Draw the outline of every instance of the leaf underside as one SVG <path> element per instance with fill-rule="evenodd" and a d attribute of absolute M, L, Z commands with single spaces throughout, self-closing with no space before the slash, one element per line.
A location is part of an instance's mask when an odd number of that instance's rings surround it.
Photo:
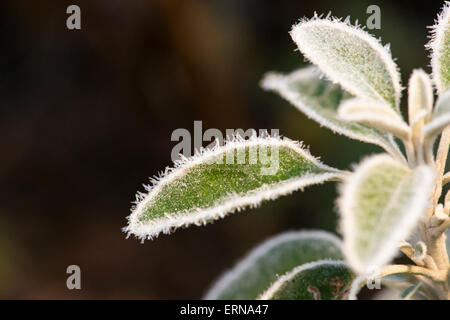
<path fill-rule="evenodd" d="M 394 160 L 387 155 L 377 155 L 363 161 L 356 170 L 354 174 L 345 181 L 341 189 L 341 195 L 338 201 L 339 207 L 342 217 L 342 222 L 344 237 L 344 252 L 352 268 L 362 274 L 374 271 L 389 261 L 396 254 L 398 243 L 402 240 L 407 238 L 425 212 L 433 185 L 435 175 L 434 170 L 427 166 L 419 166 L 412 170 Z"/>
<path fill-rule="evenodd" d="M 224 274 L 214 285 L 205 296 L 205 299 L 255 299 L 262 293 L 276 280 L 278 276 L 286 273 L 299 265 L 318 260 L 329 259 L 341 260 L 343 257 L 341 250 L 341 242 L 337 237 L 329 233 L 321 231 L 300 231 L 298 232 L 288 232 L 281 234 L 266 241 L 254 249 L 232 269 Z"/>
<path fill-rule="evenodd" d="M 367 126 L 342 120 L 337 114 L 338 106 L 343 102 L 352 98 L 352 95 L 345 91 L 338 85 L 332 83 L 324 78 L 323 74 L 316 67 L 307 67 L 295 71 L 289 74 L 268 73 L 261 82 L 261 86 L 266 90 L 270 90 L 277 93 L 292 104 L 298 109 L 312 119 L 336 133 L 361 141 L 378 145 L 393 155 L 400 153 L 390 141 L 389 135 L 380 132 Z"/>
<path fill-rule="evenodd" d="M 157 236 L 160 232 L 168 233 L 176 228 L 193 224 L 201 225 L 222 217 L 229 213 L 247 206 L 256 206 L 262 201 L 276 198 L 307 186 L 339 178 L 342 174 L 337 170 L 322 164 L 297 143 L 290 140 L 271 137 L 246 140 L 237 138 L 221 147 L 217 147 L 213 150 L 206 150 L 201 154 L 186 160 L 173 169 L 168 169 L 166 174 L 157 181 L 147 194 L 142 196 L 129 218 L 129 225 L 124 231 L 134 234 L 142 239 Z M 268 168 L 275 168 L 274 172 L 263 174 Z"/>
<path fill-rule="evenodd" d="M 325 260 L 305 264 L 296 268 L 279 278 L 260 298 L 263 300 L 336 300 L 345 298 L 349 287 L 354 277 L 353 272 L 349 269 L 343 261 L 335 261 Z"/>
<path fill-rule="evenodd" d="M 351 99 L 344 102 L 339 106 L 338 115 L 344 120 L 358 122 L 379 130 L 383 132 L 391 133 L 400 138 L 407 140 L 410 134 L 410 130 L 407 124 L 403 120 L 401 116 L 392 109 L 389 105 L 375 101 L 357 98 Z"/>

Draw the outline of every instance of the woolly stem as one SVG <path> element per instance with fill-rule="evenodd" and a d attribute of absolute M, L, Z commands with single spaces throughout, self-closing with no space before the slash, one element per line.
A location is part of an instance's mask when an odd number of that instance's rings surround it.
<path fill-rule="evenodd" d="M 388 265 L 383 268 L 381 272 L 377 274 L 377 277 L 381 277 L 380 278 L 395 274 L 404 274 L 402 273 L 421 275 L 428 277 L 435 281 L 440 282 L 444 282 L 446 279 L 447 272 L 442 270 L 431 270 L 427 268 L 422 267 L 413 265 Z"/>

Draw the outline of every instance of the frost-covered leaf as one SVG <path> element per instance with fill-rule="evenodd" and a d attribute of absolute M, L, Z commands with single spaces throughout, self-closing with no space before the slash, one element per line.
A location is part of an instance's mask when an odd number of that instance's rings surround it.
<path fill-rule="evenodd" d="M 431 121 L 425 125 L 424 130 L 424 135 L 429 139 L 431 139 L 437 135 L 441 133 L 441 132 L 446 126 L 450 124 L 450 90 L 448 90 L 439 97 L 436 104 Z"/>
<path fill-rule="evenodd" d="M 305 20 L 293 26 L 291 33 L 292 38 L 306 58 L 319 67 L 333 82 L 338 83 L 347 91 L 358 97 L 389 103 L 398 112 L 401 93 L 400 75 L 387 47 L 383 47 L 380 42 L 365 31 L 346 22 L 342 22 L 336 19 L 321 19 L 316 16 L 310 20 Z"/>
<path fill-rule="evenodd" d="M 424 165 L 411 169 L 396 161 L 388 155 L 384 154 L 368 158 L 361 163 L 352 175 L 345 180 L 340 189 L 340 196 L 338 202 L 344 239 L 344 253 L 351 267 L 359 273 L 364 274 L 372 272 L 390 261 L 395 255 L 400 241 L 408 237 L 424 213 L 429 204 L 435 178 L 434 169 Z"/>
<path fill-rule="evenodd" d="M 404 140 L 408 140 L 410 136 L 410 130 L 407 124 L 403 120 L 401 116 L 388 105 L 377 101 L 358 98 L 354 98 L 343 102 L 338 109 L 338 114 L 341 119 L 347 121 L 358 122 L 379 130 L 390 133 Z"/>
<path fill-rule="evenodd" d="M 433 80 L 437 89 L 439 94 L 441 94 L 450 89 L 450 2 L 446 1 L 436 23 L 432 28 L 431 40 L 428 46 L 431 51 L 431 63 Z"/>
<path fill-rule="evenodd" d="M 248 206 L 254 207 L 263 201 L 273 199 L 314 184 L 318 184 L 331 180 L 338 180 L 344 174 L 340 171 L 322 164 L 298 143 L 290 140 L 276 137 L 255 137 L 245 140 L 238 136 L 222 146 L 204 150 L 192 158 L 176 162 L 175 168 L 167 168 L 165 173 L 153 182 L 153 186 L 147 188 L 148 194 L 138 194 L 137 203 L 128 219 L 130 224 L 123 230 L 142 239 L 156 237 L 160 232 L 169 233 L 177 228 L 192 225 L 202 225 L 220 218 L 230 213 Z"/>
<path fill-rule="evenodd" d="M 272 284 L 267 291 L 263 293 L 259 299 L 264 300 L 332 300 L 345 299 L 350 285 L 355 276 L 343 261 L 322 260 L 301 265 L 295 268 L 291 271 L 285 274 Z"/>
<path fill-rule="evenodd" d="M 300 69 L 286 75 L 274 73 L 267 73 L 260 85 L 266 90 L 270 90 L 276 92 L 313 120 L 339 134 L 361 141 L 378 145 L 394 156 L 401 157 L 400 152 L 387 135 L 361 124 L 347 122 L 340 119 L 337 114 L 337 110 L 340 103 L 353 97 L 338 85 L 326 80 L 317 68 L 313 67 L 309 67 Z"/>
<path fill-rule="evenodd" d="M 204 299 L 255 299 L 262 293 L 276 280 L 278 275 L 284 274 L 299 265 L 319 260 L 330 259 L 342 260 L 341 241 L 337 237 L 330 233 L 322 231 L 299 231 L 297 232 L 288 232 L 281 234 L 266 241 L 254 249 L 232 269 L 226 272 L 213 286 L 206 295 Z"/>

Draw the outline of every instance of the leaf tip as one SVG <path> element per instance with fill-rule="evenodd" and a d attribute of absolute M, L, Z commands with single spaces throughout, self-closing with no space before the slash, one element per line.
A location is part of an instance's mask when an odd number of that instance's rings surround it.
<path fill-rule="evenodd" d="M 446 38 L 446 33 L 450 33 L 450 1 L 445 1 L 445 2 L 439 14 L 438 15 L 434 25 L 429 27 L 431 30 L 429 36 L 430 40 L 425 46 L 430 52 L 431 63 L 432 73 L 432 79 L 435 86 L 439 94 L 442 94 L 445 90 L 449 88 L 450 84 L 444 84 L 440 70 L 441 68 L 441 62 L 440 60 L 443 54 L 443 47 L 448 45 Z"/>

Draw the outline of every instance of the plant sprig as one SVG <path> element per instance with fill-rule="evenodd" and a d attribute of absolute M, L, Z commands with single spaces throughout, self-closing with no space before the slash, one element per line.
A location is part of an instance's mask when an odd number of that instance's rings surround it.
<path fill-rule="evenodd" d="M 302 54 L 314 65 L 288 74 L 268 73 L 260 83 L 264 89 L 276 92 L 310 118 L 336 133 L 381 147 L 386 153 L 368 156 L 353 168 L 351 172 L 330 167 L 317 160 L 301 144 L 285 138 L 267 136 L 245 139 L 235 136 L 223 146 L 199 150 L 194 157 L 181 160 L 146 187 L 147 193 L 139 193 L 124 231 L 144 240 L 191 225 L 203 225 L 246 207 L 252 207 L 311 185 L 331 181 L 339 181 L 339 196 L 337 200 L 343 243 L 333 235 L 322 232 L 294 232 L 274 237 L 257 248 L 218 281 L 205 297 L 209 299 L 335 299 L 355 298 L 367 279 L 384 278 L 401 275 L 400 279 L 382 282 L 395 290 L 406 289 L 400 296 L 407 298 L 429 298 L 450 299 L 450 266 L 448 252 L 449 241 L 446 236 L 450 227 L 450 193 L 440 202 L 443 186 L 450 181 L 450 172 L 444 171 L 450 144 L 450 2 L 446 1 L 430 34 L 431 40 L 427 47 L 430 51 L 432 71 L 430 75 L 420 69 L 414 70 L 408 84 L 408 119 L 403 119 L 400 109 L 402 88 L 399 71 L 389 49 L 359 26 L 340 19 L 315 15 L 312 19 L 303 19 L 292 27 L 290 34 Z M 402 251 L 412 262 L 407 265 L 389 264 Z M 437 152 L 432 148 L 440 135 Z M 403 143 L 405 155 L 401 150 L 396 141 Z M 268 157 L 276 162 L 266 162 L 262 156 Z"/>

